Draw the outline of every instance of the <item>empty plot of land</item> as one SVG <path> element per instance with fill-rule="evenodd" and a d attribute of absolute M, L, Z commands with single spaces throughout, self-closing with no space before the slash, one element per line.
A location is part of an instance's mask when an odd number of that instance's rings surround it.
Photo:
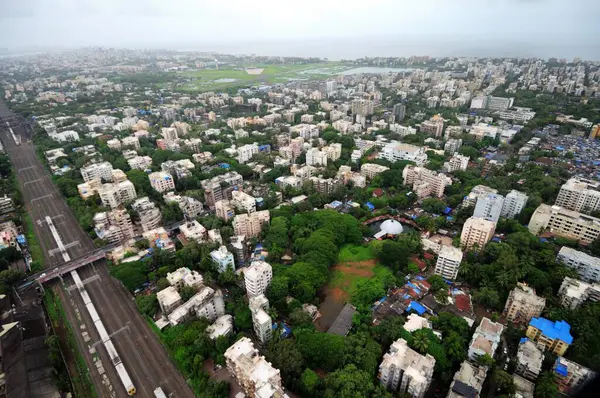
<path fill-rule="evenodd" d="M 246 68 L 246 73 L 250 75 L 259 75 L 263 73 L 264 69 L 265 68 Z"/>

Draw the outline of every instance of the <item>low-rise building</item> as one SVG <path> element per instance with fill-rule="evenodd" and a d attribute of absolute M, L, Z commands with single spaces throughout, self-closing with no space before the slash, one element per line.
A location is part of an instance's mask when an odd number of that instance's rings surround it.
<path fill-rule="evenodd" d="M 528 324 L 532 318 L 540 316 L 545 306 L 546 299 L 536 295 L 535 290 L 524 283 L 517 283 L 517 286 L 510 292 L 505 305 L 504 314 L 507 320 L 515 323 Z"/>
<path fill-rule="evenodd" d="M 574 310 L 586 301 L 591 301 L 595 302 L 600 301 L 600 284 L 596 283 L 589 283 L 568 277 L 565 277 L 558 292 L 558 297 L 561 299 L 561 306 Z"/>
<path fill-rule="evenodd" d="M 432 380 L 435 363 L 435 359 L 430 355 L 422 355 L 408 347 L 408 343 L 403 339 L 399 339 L 392 344 L 388 353 L 385 354 L 379 368 L 379 373 L 378 377 L 381 384 L 389 390 L 396 392 L 404 393 L 416 398 L 423 398 Z"/>
<path fill-rule="evenodd" d="M 80 169 L 80 172 L 85 182 L 88 182 L 93 179 L 98 178 L 104 181 L 108 182 L 112 182 L 112 174 L 113 168 L 110 162 L 101 162 L 99 163 L 94 163 Z"/>
<path fill-rule="evenodd" d="M 384 172 L 385 171 L 389 170 L 389 168 L 385 166 L 380 165 L 371 163 L 365 163 L 361 165 L 360 174 L 366 178 L 370 180 L 374 178 L 376 176 Z"/>
<path fill-rule="evenodd" d="M 535 343 L 527 338 L 522 338 L 520 341 L 516 359 L 516 367 L 515 372 L 524 377 L 530 380 L 535 381 L 539 375 L 542 369 L 542 365 L 544 357 L 544 351 L 543 346 Z"/>
<path fill-rule="evenodd" d="M 213 340 L 215 340 L 219 337 L 225 337 L 233 333 L 234 328 L 233 317 L 227 314 L 221 316 L 215 320 L 215 322 L 207 327 L 206 331 L 209 337 Z"/>
<path fill-rule="evenodd" d="M 379 154 L 379 158 L 394 162 L 401 160 L 407 160 L 415 162 L 418 165 L 423 165 L 427 160 L 427 156 L 425 153 L 424 148 L 408 144 L 393 142 L 383 147 L 382 151 Z"/>
<path fill-rule="evenodd" d="M 177 290 L 172 285 L 162 290 L 157 293 L 157 298 L 160 308 L 164 315 L 170 314 L 174 309 L 178 307 L 182 304 L 182 300 L 180 295 Z"/>
<path fill-rule="evenodd" d="M 195 241 L 199 243 L 205 242 L 207 239 L 207 229 L 196 220 L 191 220 L 193 221 L 188 221 L 181 225 L 180 228 L 181 234 L 184 238 L 186 242 Z"/>
<path fill-rule="evenodd" d="M 168 272 L 166 278 L 170 285 L 179 290 L 185 286 L 190 287 L 196 288 L 200 288 L 203 284 L 203 277 L 196 271 L 191 270 L 186 267 L 182 267 L 173 272 Z"/>
<path fill-rule="evenodd" d="M 476 361 L 478 357 L 482 356 L 486 354 L 493 358 L 496 350 L 500 341 L 504 326 L 496 322 L 492 322 L 489 318 L 484 317 L 474 333 L 468 351 L 468 358 L 472 361 Z"/>
<path fill-rule="evenodd" d="M 549 351 L 557 355 L 562 356 L 574 339 L 570 333 L 570 325 L 564 321 L 559 321 L 553 322 L 547 319 L 540 317 L 532 318 L 526 331 L 526 336 L 535 342 L 539 342 Z"/>

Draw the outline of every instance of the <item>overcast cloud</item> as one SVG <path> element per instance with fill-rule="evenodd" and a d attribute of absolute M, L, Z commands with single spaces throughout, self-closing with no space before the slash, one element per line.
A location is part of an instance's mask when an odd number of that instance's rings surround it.
<path fill-rule="evenodd" d="M 91 45 L 125 47 L 168 47 L 172 48 L 256 53 L 275 55 L 313 55 L 335 58 L 369 55 L 528 55 L 570 57 L 578 55 L 590 59 L 599 59 L 600 28 L 597 20 L 600 10 L 600 0 L 301 0 L 293 2 L 286 0 L 229 0 L 215 1 L 193 0 L 0 0 L 0 47 L 15 49 L 29 46 L 71 48 Z"/>

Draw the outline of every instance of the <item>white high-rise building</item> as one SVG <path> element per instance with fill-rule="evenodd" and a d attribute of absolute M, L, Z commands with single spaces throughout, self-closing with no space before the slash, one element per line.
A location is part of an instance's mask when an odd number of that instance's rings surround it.
<path fill-rule="evenodd" d="M 451 173 L 455 171 L 464 171 L 468 168 L 469 158 L 470 157 L 456 154 L 445 163 L 444 162 L 443 169 L 446 172 Z"/>
<path fill-rule="evenodd" d="M 93 163 L 87 167 L 83 167 L 79 170 L 85 182 L 88 182 L 93 179 L 98 178 L 104 181 L 111 182 L 112 178 L 113 167 L 109 162 Z"/>
<path fill-rule="evenodd" d="M 497 223 L 500 217 L 504 203 L 504 196 L 497 194 L 489 194 L 485 196 L 478 198 L 473 215 L 473 217 L 482 218 L 486 220 L 491 221 L 495 224 Z"/>
<path fill-rule="evenodd" d="M 414 192 L 420 199 L 429 196 L 442 197 L 444 194 L 445 187 L 452 184 L 452 179 L 444 174 L 440 173 L 421 167 L 417 167 L 412 165 L 408 165 L 402 171 L 404 185 L 412 186 Z"/>
<path fill-rule="evenodd" d="M 149 174 L 149 178 L 150 182 L 152 188 L 159 192 L 166 192 L 174 190 L 175 188 L 174 180 L 171 174 L 164 172 L 154 172 Z"/>
<path fill-rule="evenodd" d="M 555 205 L 571 210 L 582 212 L 588 212 L 600 209 L 600 183 L 598 182 L 581 178 L 572 178 L 562 185 L 555 203 Z"/>
<path fill-rule="evenodd" d="M 270 341 L 272 337 L 272 320 L 268 313 L 269 309 L 269 302 L 263 294 L 249 298 L 249 306 L 251 311 L 254 331 L 258 339 L 263 345 Z"/>
<path fill-rule="evenodd" d="M 259 147 L 257 143 L 252 143 L 254 144 L 248 144 L 238 147 L 237 150 L 238 155 L 237 160 L 241 163 L 245 163 L 249 161 L 255 155 L 259 153 Z"/>
<path fill-rule="evenodd" d="M 418 166 L 424 164 L 427 160 L 427 156 L 423 147 L 416 146 L 408 144 L 394 142 L 385 146 L 379 154 L 379 158 L 388 160 L 392 163 L 401 160 L 407 160 L 415 162 Z"/>
<path fill-rule="evenodd" d="M 306 165 L 313 166 L 327 166 L 327 153 L 319 150 L 318 148 L 310 148 L 306 153 Z"/>
<path fill-rule="evenodd" d="M 501 216 L 508 218 L 513 218 L 520 214 L 526 204 L 528 200 L 528 196 L 524 193 L 516 190 L 512 190 L 506 195 L 502 209 Z"/>
<path fill-rule="evenodd" d="M 430 354 L 422 355 L 408 347 L 408 343 L 403 339 L 399 339 L 392 344 L 389 352 L 385 354 L 379 368 L 379 382 L 389 390 L 402 392 L 416 398 L 423 398 L 432 380 L 435 363 L 435 359 Z"/>
<path fill-rule="evenodd" d="M 114 209 L 130 201 L 135 199 L 137 195 L 133 183 L 129 179 L 115 184 L 111 183 L 102 185 L 98 190 L 98 193 L 103 205 Z"/>
<path fill-rule="evenodd" d="M 446 279 L 450 280 L 454 280 L 458 273 L 459 269 L 463 256 L 462 251 L 458 248 L 442 245 L 436 264 L 435 270 L 435 274 L 440 275 Z"/>
<path fill-rule="evenodd" d="M 250 195 L 245 193 L 241 191 L 232 191 L 232 197 L 231 204 L 237 209 L 244 212 L 248 213 L 252 213 L 256 211 L 256 199 Z"/>
<path fill-rule="evenodd" d="M 234 231 L 236 235 L 243 235 L 249 237 L 254 237 L 259 235 L 263 228 L 264 224 L 270 222 L 270 215 L 268 210 L 263 210 L 248 214 L 240 214 L 235 216 L 233 221 L 233 225 Z"/>
<path fill-rule="evenodd" d="M 566 246 L 563 246 L 557 256 L 556 260 L 563 263 L 567 266 L 576 270 L 582 279 L 589 282 L 600 282 L 600 258 L 594 257 L 582 252 Z"/>
<path fill-rule="evenodd" d="M 272 280 L 272 269 L 271 265 L 263 261 L 255 261 L 243 271 L 244 275 L 244 283 L 249 297 L 257 296 L 264 293 Z"/>

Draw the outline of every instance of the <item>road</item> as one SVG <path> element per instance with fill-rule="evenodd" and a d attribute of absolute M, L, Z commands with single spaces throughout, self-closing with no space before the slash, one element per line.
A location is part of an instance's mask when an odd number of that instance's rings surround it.
<path fill-rule="evenodd" d="M 101 261 L 79 269 L 80 276 L 109 334 L 116 333 L 111 337 L 124 365 L 137 389 L 137 397 L 153 397 L 153 390 L 159 386 L 174 398 L 192 398 L 194 395 L 143 318 L 139 314 L 132 297 L 119 282 L 110 277 L 106 263 Z M 20 146 L 16 145 L 7 131 L 0 128 L 0 137 L 15 169 L 27 211 L 33 221 L 35 234 L 44 252 L 46 267 L 52 269 L 65 262 L 59 252 L 51 253 L 57 246 L 46 223 L 41 221 L 47 216 L 51 217 L 64 244 L 69 245 L 67 252 L 72 259 L 84 256 L 95 249 L 93 242 L 81 228 L 71 210 L 52 181 L 50 175 L 36 155 L 34 146 L 24 138 Z M 66 313 L 77 340 L 77 344 L 85 359 L 98 395 L 102 397 L 128 397 L 115 371 L 104 347 L 101 343 L 95 346 L 97 353 L 89 349 L 99 337 L 77 290 L 68 288 L 74 283 L 69 276 L 60 287 L 60 293 Z M 11 115 L 4 103 L 0 100 L 0 118 Z M 12 128 L 15 133 L 26 135 L 24 127 Z M 98 370 L 98 355 L 105 373 Z"/>

